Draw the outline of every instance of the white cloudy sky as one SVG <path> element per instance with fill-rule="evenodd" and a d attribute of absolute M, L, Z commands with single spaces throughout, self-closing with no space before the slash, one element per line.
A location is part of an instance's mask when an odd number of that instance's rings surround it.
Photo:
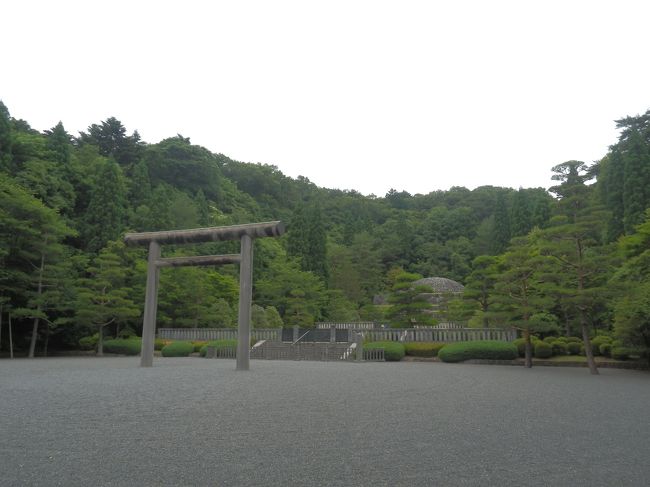
<path fill-rule="evenodd" d="M 72 134 L 114 115 L 130 130 L 137 129 L 147 143 L 180 133 L 196 143 L 241 161 L 275 164 L 289 176 L 303 175 L 319 185 L 384 195 L 391 187 L 419 194 L 460 185 L 470 188 L 486 184 L 515 187 L 550 186 L 550 167 L 573 158 L 589 162 L 599 159 L 618 138 L 613 119 L 645 112 L 650 106 L 650 65 L 648 61 L 650 1 L 380 1 L 122 1 L 18 1 L 4 2 L 1 11 L 0 97 L 14 117 L 26 119 L 37 130 L 49 129 L 60 120 Z"/>

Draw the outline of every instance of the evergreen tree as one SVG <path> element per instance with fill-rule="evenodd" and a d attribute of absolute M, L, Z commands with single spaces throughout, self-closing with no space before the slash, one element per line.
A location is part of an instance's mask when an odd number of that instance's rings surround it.
<path fill-rule="evenodd" d="M 541 313 L 547 310 L 551 304 L 550 299 L 541 293 L 539 287 L 539 275 L 546 259 L 540 255 L 538 248 L 533 244 L 530 236 L 514 238 L 507 252 L 500 257 L 496 268 L 494 289 L 488 303 L 492 309 L 491 314 L 501 320 L 505 326 L 513 327 L 522 331 L 525 342 L 525 364 L 528 368 L 532 367 L 532 350 L 531 333 L 549 331 L 548 321 L 539 318 Z"/>
<path fill-rule="evenodd" d="M 10 172 L 12 165 L 12 139 L 10 117 L 8 109 L 0 99 L 0 171 Z"/>
<path fill-rule="evenodd" d="M 393 326 L 404 328 L 410 328 L 416 325 L 435 325 L 435 320 L 431 312 L 431 306 L 422 295 L 430 292 L 430 288 L 426 286 L 415 286 L 414 282 L 423 276 L 405 272 L 400 272 L 394 276 L 394 282 L 389 299 L 390 306 L 387 315 Z"/>
<path fill-rule="evenodd" d="M 527 234 L 532 228 L 532 211 L 529 197 L 527 191 L 521 188 L 514 194 L 511 213 L 510 226 L 512 236 L 522 236 Z"/>
<path fill-rule="evenodd" d="M 90 200 L 84 221 L 83 234 L 88 250 L 92 252 L 97 252 L 109 242 L 118 238 L 124 229 L 126 221 L 126 194 L 120 170 L 117 164 L 109 160 L 102 165 L 99 176 L 91 191 Z"/>
<path fill-rule="evenodd" d="M 500 254 L 506 249 L 511 237 L 511 233 L 510 220 L 506 198 L 501 192 L 497 196 L 496 204 L 494 214 L 494 233 L 492 239 L 493 245 L 492 254 Z"/>
<path fill-rule="evenodd" d="M 591 189 L 585 183 L 588 177 L 585 164 L 579 161 L 569 161 L 553 168 L 554 174 L 553 179 L 562 183 L 550 189 L 559 196 L 559 215 L 552 219 L 549 227 L 540 233 L 543 253 L 553 258 L 557 268 L 554 274 L 561 278 L 559 284 L 568 303 L 570 303 L 578 319 L 591 374 L 598 374 L 589 335 L 588 320 L 596 305 L 596 297 L 604 293 L 603 282 L 606 277 L 606 262 L 603 253 L 599 251 L 599 239 L 603 234 L 603 224 L 608 216 L 604 211 L 591 203 Z"/>
<path fill-rule="evenodd" d="M 79 287 L 77 292 L 76 317 L 79 323 L 89 326 L 93 331 L 97 329 L 99 338 L 98 345 L 98 355 L 103 355 L 103 328 L 115 322 L 115 335 L 119 337 L 119 327 L 133 323 L 140 316 L 141 306 L 132 301 L 133 289 L 129 286 L 128 277 L 128 264 L 125 256 L 126 250 L 123 241 L 113 241 L 108 243 L 93 260 L 92 264 L 87 269 L 87 277 L 78 281 Z"/>

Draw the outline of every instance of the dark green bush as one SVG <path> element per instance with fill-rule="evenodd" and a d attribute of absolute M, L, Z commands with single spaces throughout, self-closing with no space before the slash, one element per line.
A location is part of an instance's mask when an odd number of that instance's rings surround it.
<path fill-rule="evenodd" d="M 137 337 L 126 339 L 113 339 L 104 341 L 103 346 L 103 352 L 127 355 L 138 355 L 141 350 L 141 339 Z"/>
<path fill-rule="evenodd" d="M 517 338 L 519 339 L 515 339 L 512 343 L 517 347 L 519 357 L 524 357 L 525 355 L 525 339 L 523 338 Z"/>
<path fill-rule="evenodd" d="M 237 348 L 237 340 L 214 340 L 207 343 L 200 348 L 199 352 L 201 357 L 205 357 L 207 352 L 207 347 L 215 347 L 215 349 L 230 348 Z"/>
<path fill-rule="evenodd" d="M 562 336 L 560 337 L 556 337 L 555 341 L 557 342 L 568 343 L 568 341 L 567 337 Z"/>
<path fill-rule="evenodd" d="M 550 358 L 553 354 L 553 350 L 552 346 L 548 343 L 544 342 L 540 342 L 535 345 L 534 354 L 535 358 Z"/>
<path fill-rule="evenodd" d="M 79 341 L 79 345 L 82 351 L 83 350 L 92 350 L 96 348 L 99 337 L 98 333 L 95 333 L 94 335 L 81 338 Z"/>
<path fill-rule="evenodd" d="M 600 351 L 600 345 L 604 344 L 605 343 L 611 343 L 612 339 L 610 337 L 602 335 L 600 335 L 591 339 L 591 343 L 593 351 L 593 354 L 596 356 L 601 354 Z"/>
<path fill-rule="evenodd" d="M 611 357 L 611 351 L 613 347 L 614 346 L 610 343 L 602 343 L 599 348 L 600 354 L 606 357 Z"/>
<path fill-rule="evenodd" d="M 193 348 L 193 352 L 196 353 L 200 353 L 201 348 L 207 344 L 207 341 L 194 341 L 192 342 Z"/>
<path fill-rule="evenodd" d="M 567 343 L 568 354 L 572 355 L 579 355 L 581 350 L 581 343 L 571 341 Z"/>
<path fill-rule="evenodd" d="M 154 349 L 159 351 L 167 345 L 168 345 L 173 342 L 172 341 L 167 339 L 163 339 L 157 338 L 154 342 Z"/>
<path fill-rule="evenodd" d="M 135 332 L 131 327 L 127 326 L 120 330 L 118 334 L 118 338 L 128 339 L 129 338 L 136 337 L 137 339 L 137 336 Z"/>
<path fill-rule="evenodd" d="M 511 360 L 517 358 L 518 354 L 517 348 L 513 343 L 498 341 L 469 341 L 467 342 L 460 342 L 448 344 L 439 351 L 438 356 L 443 362 L 458 362 L 473 359 L 504 360 Z"/>
<path fill-rule="evenodd" d="M 611 349 L 611 357 L 615 359 L 616 360 L 627 360 L 632 352 L 629 348 L 623 347 L 616 347 Z"/>
<path fill-rule="evenodd" d="M 566 339 L 568 343 L 581 343 L 584 341 L 580 338 L 576 337 L 571 336 L 573 337 L 567 337 Z"/>
<path fill-rule="evenodd" d="M 384 348 L 384 356 L 386 361 L 400 361 L 405 355 L 405 345 L 399 342 L 385 341 L 380 342 L 370 342 L 363 345 L 365 350 L 380 349 Z"/>
<path fill-rule="evenodd" d="M 437 356 L 438 352 L 441 348 L 445 346 L 445 343 L 435 342 L 410 342 L 404 344 L 405 354 L 409 356 L 428 357 L 433 357 Z"/>
<path fill-rule="evenodd" d="M 551 336 L 543 338 L 543 341 L 549 344 L 550 344 L 554 343 L 557 339 L 557 337 Z"/>
<path fill-rule="evenodd" d="M 551 344 L 552 350 L 552 354 L 555 355 L 560 356 L 569 354 L 568 353 L 568 347 L 566 342 L 558 341 L 556 341 Z"/>
<path fill-rule="evenodd" d="M 194 350 L 194 346 L 191 342 L 185 341 L 175 341 L 162 348 L 161 352 L 163 357 L 186 357 L 190 355 Z"/>

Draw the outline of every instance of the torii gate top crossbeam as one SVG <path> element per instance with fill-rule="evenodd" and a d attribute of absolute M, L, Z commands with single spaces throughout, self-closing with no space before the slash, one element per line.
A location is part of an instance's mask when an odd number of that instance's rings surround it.
<path fill-rule="evenodd" d="M 267 222 L 227 226 L 201 228 L 186 230 L 162 231 L 155 232 L 127 233 L 124 238 L 127 245 L 146 245 L 153 241 L 162 244 L 172 244 L 197 243 L 215 241 L 240 240 L 242 236 L 246 235 L 252 238 L 269 237 L 276 237 L 282 235 L 285 230 L 285 225 L 280 221 Z"/>

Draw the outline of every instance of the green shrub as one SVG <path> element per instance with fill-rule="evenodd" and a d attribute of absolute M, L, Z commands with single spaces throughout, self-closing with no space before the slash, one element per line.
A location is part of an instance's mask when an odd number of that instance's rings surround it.
<path fill-rule="evenodd" d="M 581 343 L 584 341 L 580 338 L 576 337 L 571 336 L 573 337 L 567 337 L 566 339 L 568 343 Z"/>
<path fill-rule="evenodd" d="M 173 342 L 172 341 L 167 339 L 156 338 L 154 342 L 154 349 L 159 351 L 167 345 L 168 345 Z"/>
<path fill-rule="evenodd" d="M 161 352 L 163 357 L 186 357 L 190 355 L 194 350 L 194 346 L 191 342 L 185 341 L 175 341 L 162 348 Z"/>
<path fill-rule="evenodd" d="M 543 359 L 546 358 L 550 358 L 553 354 L 553 349 L 551 344 L 544 342 L 540 342 L 535 345 L 534 353 L 534 357 Z"/>
<path fill-rule="evenodd" d="M 525 355 L 525 339 L 523 338 L 517 338 L 519 339 L 515 339 L 512 343 L 517 347 L 519 357 L 524 357 Z"/>
<path fill-rule="evenodd" d="M 629 348 L 623 347 L 616 347 L 611 349 L 611 356 L 616 360 L 627 360 L 632 352 Z"/>
<path fill-rule="evenodd" d="M 207 347 L 214 347 L 215 349 L 230 348 L 237 348 L 237 340 L 215 340 L 208 342 L 200 348 L 199 352 L 201 357 L 205 357 L 207 353 Z"/>
<path fill-rule="evenodd" d="M 363 345 L 365 350 L 380 349 L 384 348 L 384 356 L 386 361 L 400 361 L 404 357 L 405 353 L 405 345 L 399 342 L 385 341 L 381 342 L 371 342 Z"/>
<path fill-rule="evenodd" d="M 605 343 L 611 343 L 612 339 L 610 337 L 602 335 L 600 335 L 591 339 L 591 343 L 593 351 L 594 356 L 600 355 L 600 345 L 604 344 Z"/>
<path fill-rule="evenodd" d="M 118 334 L 118 338 L 128 339 L 129 338 L 136 337 L 137 339 L 137 336 L 135 332 L 131 327 L 127 326 L 120 330 Z"/>
<path fill-rule="evenodd" d="M 201 348 L 208 343 L 206 342 L 208 341 L 194 341 L 192 342 L 193 348 L 193 353 L 200 353 Z"/>
<path fill-rule="evenodd" d="M 99 337 L 98 333 L 94 333 L 96 334 L 90 336 L 84 337 L 79 340 L 79 345 L 82 351 L 83 350 L 92 350 L 96 348 Z"/>
<path fill-rule="evenodd" d="M 460 342 L 448 344 L 439 351 L 438 356 L 443 362 L 458 362 L 473 359 L 504 360 L 511 360 L 517 358 L 518 354 L 517 348 L 513 343 L 498 341 L 469 341 L 467 342 Z"/>
<path fill-rule="evenodd" d="M 600 354 L 607 357 L 611 357 L 611 351 L 613 347 L 614 346 L 610 343 L 602 343 L 599 348 Z"/>
<path fill-rule="evenodd" d="M 560 356 L 567 355 L 568 353 L 568 347 L 566 342 L 558 341 L 556 341 L 551 344 L 552 350 L 552 354 L 555 355 Z"/>
<path fill-rule="evenodd" d="M 558 342 L 564 343 L 568 343 L 568 341 L 567 337 L 562 336 L 560 337 L 556 337 L 555 341 Z"/>
<path fill-rule="evenodd" d="M 550 344 L 554 343 L 557 339 L 557 337 L 551 336 L 543 338 L 543 341 L 549 344 Z"/>
<path fill-rule="evenodd" d="M 571 341 L 567 343 L 568 354 L 572 355 L 579 355 L 581 350 L 581 343 Z"/>
<path fill-rule="evenodd" d="M 437 356 L 438 352 L 441 348 L 445 346 L 445 343 L 435 342 L 410 342 L 404 344 L 405 354 L 409 356 L 428 357 L 433 357 Z"/>
<path fill-rule="evenodd" d="M 126 339 L 113 339 L 104 341 L 103 346 L 103 352 L 127 355 L 138 355 L 141 350 L 141 339 L 137 337 Z"/>

